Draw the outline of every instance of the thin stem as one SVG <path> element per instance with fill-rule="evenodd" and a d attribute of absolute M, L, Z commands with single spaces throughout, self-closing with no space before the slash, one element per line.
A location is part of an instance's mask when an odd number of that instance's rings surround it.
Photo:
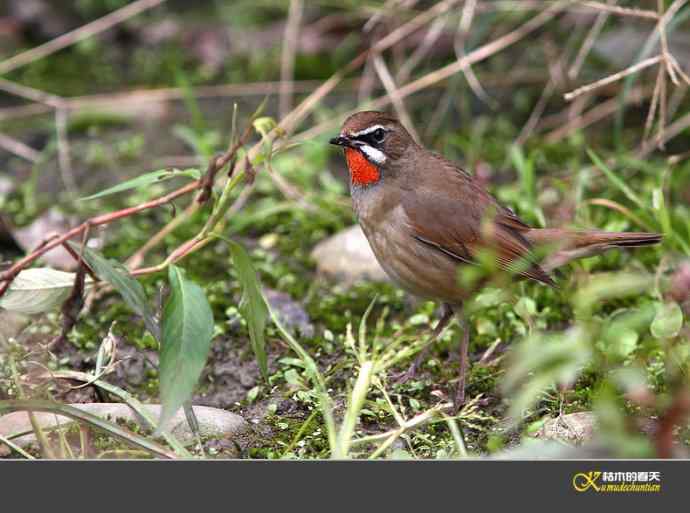
<path fill-rule="evenodd" d="M 137 14 L 160 4 L 166 0 L 137 0 L 92 22 L 64 34 L 44 44 L 16 55 L 0 63 L 0 76 L 29 63 L 52 54 L 62 49 L 110 28 Z"/>
<path fill-rule="evenodd" d="M 564 95 L 565 100 L 569 101 L 574 99 L 582 94 L 590 92 L 601 87 L 615 82 L 632 74 L 658 63 L 662 60 L 662 55 L 656 55 L 656 56 L 646 59 L 617 73 L 615 73 L 597 81 L 580 87 Z"/>
<path fill-rule="evenodd" d="M 13 442 L 0 434 L 0 441 L 27 459 L 33 460 L 36 458 L 30 454 L 18 445 Z"/>
<path fill-rule="evenodd" d="M 134 207 L 127 208 L 106 214 L 96 216 L 40 247 L 14 264 L 7 270 L 0 275 L 0 282 L 5 282 L 0 289 L 0 297 L 4 294 L 13 279 L 19 272 L 51 249 L 64 243 L 75 236 L 82 235 L 84 231 L 93 226 L 106 225 L 120 219 L 169 203 L 175 199 L 199 188 L 200 181 L 196 180 L 166 195 Z"/>

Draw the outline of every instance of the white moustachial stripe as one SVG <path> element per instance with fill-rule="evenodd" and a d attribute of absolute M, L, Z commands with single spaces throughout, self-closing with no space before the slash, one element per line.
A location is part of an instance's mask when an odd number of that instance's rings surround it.
<path fill-rule="evenodd" d="M 368 145 L 364 144 L 358 147 L 360 148 L 370 160 L 379 165 L 386 163 L 386 158 L 385 154 L 381 151 Z"/>

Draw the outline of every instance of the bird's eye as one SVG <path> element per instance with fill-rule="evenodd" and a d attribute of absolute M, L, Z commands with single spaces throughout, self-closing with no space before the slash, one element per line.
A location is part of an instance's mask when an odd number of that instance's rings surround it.
<path fill-rule="evenodd" d="M 372 138 L 374 142 L 379 143 L 383 142 L 383 141 L 385 137 L 385 131 L 381 128 L 379 128 L 372 133 Z"/>

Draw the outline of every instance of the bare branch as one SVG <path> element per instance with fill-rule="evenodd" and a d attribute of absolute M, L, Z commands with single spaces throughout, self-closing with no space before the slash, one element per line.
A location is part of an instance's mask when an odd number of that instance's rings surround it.
<path fill-rule="evenodd" d="M 108 29 L 144 11 L 157 6 L 166 0 L 137 0 L 94 21 L 62 35 L 44 44 L 16 55 L 0 63 L 0 75 L 5 74 L 29 63 L 47 56 Z"/>
<path fill-rule="evenodd" d="M 55 112 L 55 121 L 57 140 L 59 169 L 63 183 L 66 189 L 73 198 L 77 197 L 78 191 L 75 179 L 73 174 L 70 153 L 70 149 L 68 137 L 68 116 L 66 108 L 57 108 Z"/>
<path fill-rule="evenodd" d="M 657 20 L 659 17 L 655 11 L 615 6 L 595 1 L 583 1 L 580 5 L 589 8 L 608 12 L 619 15 L 643 18 Z"/>
<path fill-rule="evenodd" d="M 461 59 L 466 55 L 465 46 L 466 40 L 470 30 L 477 4 L 477 0 L 466 0 L 460 20 L 455 43 L 455 53 L 457 58 Z M 495 106 L 495 102 L 491 99 L 482 86 L 470 65 L 463 72 L 467 81 L 469 86 L 476 96 L 491 106 Z"/>
<path fill-rule="evenodd" d="M 617 73 L 608 76 L 595 82 L 582 86 L 564 95 L 565 100 L 570 101 L 582 94 L 590 92 L 601 87 L 615 82 L 630 75 L 655 64 L 662 60 L 662 55 L 658 55 L 644 60 Z"/>
<path fill-rule="evenodd" d="M 299 28 L 301 23 L 303 8 L 302 0 L 291 0 L 288 15 L 283 43 L 281 59 L 281 81 L 279 106 L 279 110 L 281 118 L 287 114 L 291 108 L 293 91 L 293 82 L 295 55 L 298 46 Z"/>
<path fill-rule="evenodd" d="M 377 54 L 373 57 L 374 67 L 383 85 L 387 92 L 400 119 L 409 131 L 415 140 L 419 143 L 419 136 L 416 131 L 411 117 L 408 112 L 402 100 L 398 94 L 398 89 L 381 55 Z"/>
<path fill-rule="evenodd" d="M 33 163 L 35 163 L 39 161 L 41 153 L 31 147 L 20 141 L 7 135 L 0 133 L 0 147 L 8 151 Z"/>
<path fill-rule="evenodd" d="M 586 37 L 580 49 L 576 58 L 568 72 L 568 75 L 571 80 L 575 79 L 579 73 L 583 64 L 595 41 L 599 35 L 609 16 L 609 11 L 602 10 L 598 15 L 590 31 Z M 614 5 L 618 0 L 608 0 L 608 5 Z"/>

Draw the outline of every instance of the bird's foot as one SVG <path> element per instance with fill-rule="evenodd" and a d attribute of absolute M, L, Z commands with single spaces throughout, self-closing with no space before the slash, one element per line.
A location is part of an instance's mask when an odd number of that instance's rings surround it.
<path fill-rule="evenodd" d="M 470 336 L 469 329 L 469 325 L 465 316 L 460 312 L 459 320 L 463 333 L 460 343 L 459 352 L 459 365 L 458 378 L 453 401 L 453 414 L 456 415 L 465 403 L 465 391 L 467 379 L 467 375 L 469 366 L 469 342 Z"/>
<path fill-rule="evenodd" d="M 456 388 L 453 400 L 452 415 L 457 415 L 460 410 L 465 403 L 466 399 L 465 394 L 465 386 L 464 382 L 458 382 L 457 388 Z"/>
<path fill-rule="evenodd" d="M 402 385 L 415 378 L 417 374 L 417 366 L 416 362 L 412 364 L 407 370 L 400 373 L 397 373 L 392 376 L 393 382 L 396 385 Z"/>

